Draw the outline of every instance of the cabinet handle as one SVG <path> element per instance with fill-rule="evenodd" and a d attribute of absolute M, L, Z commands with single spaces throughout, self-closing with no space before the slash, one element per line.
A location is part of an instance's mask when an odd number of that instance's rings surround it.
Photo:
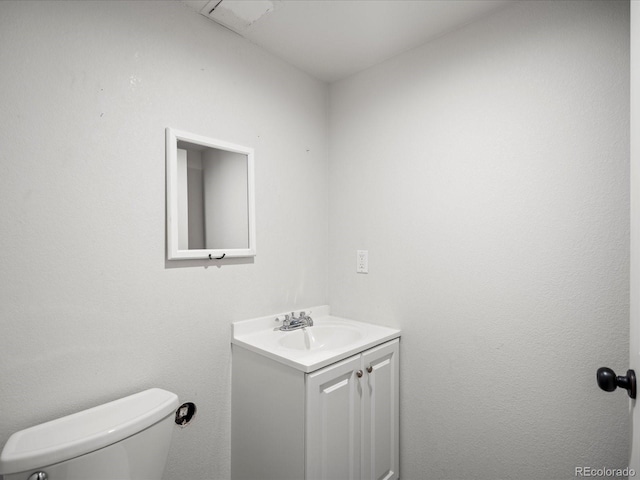
<path fill-rule="evenodd" d="M 371 365 L 366 368 L 366 369 L 368 373 L 372 373 L 373 369 L 373 368 Z"/>
<path fill-rule="evenodd" d="M 357 377 L 360 378 L 363 376 L 363 372 L 362 370 L 358 370 L 356 373 Z"/>

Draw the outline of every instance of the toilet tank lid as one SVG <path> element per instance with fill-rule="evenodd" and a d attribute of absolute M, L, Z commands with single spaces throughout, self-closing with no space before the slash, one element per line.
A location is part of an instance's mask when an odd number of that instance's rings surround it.
<path fill-rule="evenodd" d="M 0 457 L 0 474 L 9 474 L 54 464 L 100 449 L 124 439 L 147 428 L 172 414 L 178 408 L 178 398 L 176 394 L 157 388 L 153 388 L 114 401 L 14 433 L 6 443 Z"/>

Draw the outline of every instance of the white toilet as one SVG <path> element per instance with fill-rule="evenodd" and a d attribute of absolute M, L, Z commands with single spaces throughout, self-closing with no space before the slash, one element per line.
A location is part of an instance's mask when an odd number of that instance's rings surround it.
<path fill-rule="evenodd" d="M 157 388 L 153 388 L 121 399 L 14 433 L 7 442 L 0 456 L 0 472 L 5 480 L 161 480 L 169 449 L 174 422 L 174 413 L 178 406 L 178 397 L 173 393 Z"/>

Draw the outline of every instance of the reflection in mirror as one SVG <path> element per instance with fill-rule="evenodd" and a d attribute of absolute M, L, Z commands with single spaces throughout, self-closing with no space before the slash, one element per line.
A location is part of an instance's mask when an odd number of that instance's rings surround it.
<path fill-rule="evenodd" d="M 178 141 L 178 190 L 181 195 L 178 199 L 178 210 L 179 231 L 178 248 L 182 250 L 193 249 L 216 249 L 245 248 L 249 246 L 247 178 L 247 155 L 214 148 L 208 148 L 186 142 Z"/>
<path fill-rule="evenodd" d="M 235 257 L 255 255 L 253 200 L 253 150 L 248 148 L 167 128 L 167 169 L 168 255 L 170 259 Z"/>

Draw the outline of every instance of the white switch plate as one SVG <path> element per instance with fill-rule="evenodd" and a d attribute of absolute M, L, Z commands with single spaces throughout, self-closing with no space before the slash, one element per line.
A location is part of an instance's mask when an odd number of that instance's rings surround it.
<path fill-rule="evenodd" d="M 368 250 L 357 250 L 357 262 L 356 273 L 368 273 Z"/>

